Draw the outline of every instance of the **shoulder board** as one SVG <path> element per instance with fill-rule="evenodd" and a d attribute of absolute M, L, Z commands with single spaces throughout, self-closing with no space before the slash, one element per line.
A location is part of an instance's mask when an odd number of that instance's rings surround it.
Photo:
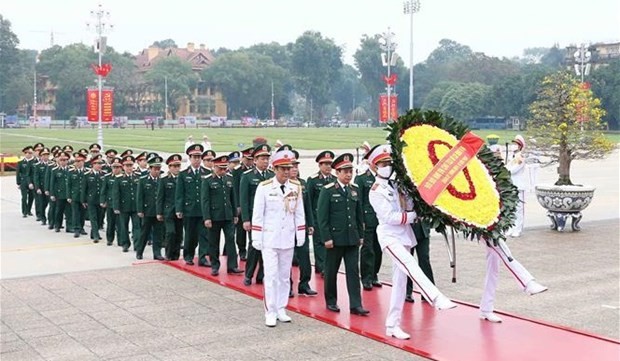
<path fill-rule="evenodd" d="M 333 182 L 331 183 L 330 183 L 324 186 L 325 189 L 328 189 L 332 187 L 337 183 Z"/>
<path fill-rule="evenodd" d="M 261 182 L 259 185 L 263 185 L 261 186 L 267 185 L 273 182 L 273 178 L 271 179 L 269 179 Z"/>
<path fill-rule="evenodd" d="M 301 184 L 299 181 L 295 180 L 289 180 L 290 183 L 300 186 L 298 185 L 302 185 Z"/>
<path fill-rule="evenodd" d="M 265 171 L 267 172 L 276 174 L 275 173 L 271 168 L 270 168 Z"/>
<path fill-rule="evenodd" d="M 359 187 L 358 184 L 354 183 L 355 182 L 351 182 L 348 184 L 354 187 L 357 188 Z"/>
<path fill-rule="evenodd" d="M 251 169 L 249 169 L 243 172 L 243 174 L 247 174 L 252 172 L 253 171 L 252 167 Z"/>
<path fill-rule="evenodd" d="M 125 176 L 126 175 L 122 173 L 120 173 L 114 177 L 121 178 Z"/>
<path fill-rule="evenodd" d="M 212 178 L 213 177 L 213 173 L 211 173 L 207 175 L 206 176 L 204 179 Z"/>
<path fill-rule="evenodd" d="M 75 165 L 71 165 L 67 168 L 70 170 L 74 170 L 75 169 Z"/>
<path fill-rule="evenodd" d="M 379 186 L 379 184 L 378 183 L 374 183 L 372 187 L 371 186 L 371 190 L 376 190 Z"/>
<path fill-rule="evenodd" d="M 148 173 L 147 175 L 140 176 L 140 179 L 146 179 L 148 177 Z"/>
<path fill-rule="evenodd" d="M 234 170 L 237 170 L 241 168 L 243 166 L 239 165 L 236 165 L 238 166 L 234 167 Z"/>
<path fill-rule="evenodd" d="M 110 177 L 114 175 L 111 173 L 106 173 L 102 176 L 105 177 Z"/>
<path fill-rule="evenodd" d="M 52 169 L 53 170 L 59 169 L 59 166 L 58 165 L 54 165 Z"/>
<path fill-rule="evenodd" d="M 313 179 L 315 178 L 318 178 L 319 174 L 320 173 L 315 173 L 311 175 L 308 177 Z"/>
<path fill-rule="evenodd" d="M 92 168 L 87 168 L 85 172 L 85 174 L 89 174 L 93 173 L 93 172 Z"/>

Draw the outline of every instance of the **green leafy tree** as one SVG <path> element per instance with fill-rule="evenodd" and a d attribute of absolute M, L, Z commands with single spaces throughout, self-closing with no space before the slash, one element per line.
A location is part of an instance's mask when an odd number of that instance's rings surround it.
<path fill-rule="evenodd" d="M 385 91 L 386 84 L 382 79 L 386 72 L 382 64 L 381 57 L 382 52 L 379 41 L 380 36 L 377 34 L 373 36 L 363 35 L 360 41 L 360 45 L 357 50 L 353 55 L 355 64 L 360 74 L 360 82 L 365 88 L 369 96 L 370 101 L 369 108 L 371 114 L 378 114 L 378 103 L 379 95 Z"/>
<path fill-rule="evenodd" d="M 150 84 L 153 91 L 158 94 L 161 103 L 165 104 L 166 84 L 166 78 L 167 81 L 168 108 L 173 118 L 176 118 L 176 113 L 181 102 L 192 99 L 192 90 L 195 89 L 198 83 L 199 77 L 192 69 L 191 65 L 182 59 L 175 57 L 170 57 L 161 60 L 154 64 L 152 68 L 145 74 L 145 80 Z"/>
<path fill-rule="evenodd" d="M 15 102 L 8 104 L 6 102 L 6 98 L 10 89 L 9 84 L 11 80 L 18 72 L 15 66 L 19 61 L 19 54 L 17 47 L 19 44 L 19 38 L 11 31 L 11 22 L 0 14 L 0 112 L 13 112 L 16 107 Z"/>
<path fill-rule="evenodd" d="M 616 60 L 609 63 L 609 65 L 603 65 L 595 68 L 592 72 L 591 77 L 592 89 L 595 94 L 600 97 L 602 109 L 605 109 L 606 113 L 602 120 L 609 124 L 610 129 L 620 129 L 620 60 Z"/>
<path fill-rule="evenodd" d="M 345 115 L 351 113 L 353 109 L 359 106 L 366 107 L 368 102 L 368 96 L 366 90 L 359 77 L 358 71 L 350 65 L 344 65 L 341 70 L 340 81 L 333 87 L 333 98 L 340 110 L 341 114 Z"/>
<path fill-rule="evenodd" d="M 178 48 L 177 44 L 176 43 L 173 39 L 166 39 L 164 40 L 156 41 L 150 46 L 153 47 L 157 47 L 162 49 L 173 48 Z"/>
<path fill-rule="evenodd" d="M 440 111 L 462 121 L 466 121 L 478 116 L 488 115 L 486 102 L 488 98 L 490 87 L 486 85 L 478 83 L 462 83 L 450 87 L 442 99 L 440 105 Z"/>
<path fill-rule="evenodd" d="M 294 80 L 296 92 L 303 96 L 306 100 L 310 100 L 313 108 L 319 110 L 319 115 L 318 119 L 323 120 L 324 107 L 330 100 L 331 91 L 335 83 L 339 81 L 340 70 L 342 67 L 342 49 L 334 43 L 332 39 L 324 38 L 319 32 L 307 31 L 297 38 L 292 49 L 292 75 Z"/>
<path fill-rule="evenodd" d="M 34 99 L 33 89 L 34 87 L 35 66 L 37 55 L 37 51 L 33 50 L 18 50 L 18 62 L 13 65 L 13 75 L 9 80 L 7 86 L 3 104 L 8 113 L 13 113 L 24 104 L 32 104 Z M 37 100 L 41 102 L 41 88 Z M 33 112 L 31 106 L 29 112 Z"/>
<path fill-rule="evenodd" d="M 437 83 L 435 87 L 429 92 L 425 99 L 424 103 L 422 107 L 426 110 L 434 110 L 439 111 L 441 107 L 441 102 L 444 97 L 448 91 L 455 87 L 462 85 L 456 82 L 445 81 Z"/>
<path fill-rule="evenodd" d="M 531 147 L 539 154 L 550 158 L 550 164 L 559 163 L 558 172 L 559 178 L 555 185 L 572 185 L 570 174 L 571 162 L 576 159 L 587 159 L 602 158 L 614 149 L 614 145 L 604 136 L 603 132 L 605 125 L 601 120 L 605 113 L 600 106 L 600 100 L 594 96 L 590 89 L 577 81 L 574 76 L 565 71 L 560 71 L 544 78 L 539 87 L 537 98 L 530 106 L 530 118 L 528 122 L 528 137 L 532 138 Z"/>

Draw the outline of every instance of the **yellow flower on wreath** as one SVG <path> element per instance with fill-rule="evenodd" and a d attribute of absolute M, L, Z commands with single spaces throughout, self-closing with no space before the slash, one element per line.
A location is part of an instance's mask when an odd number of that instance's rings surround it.
<path fill-rule="evenodd" d="M 478 158 L 474 157 L 468 164 L 466 168 L 458 174 L 451 182 L 453 189 L 452 193 L 446 188 L 440 194 L 433 205 L 443 212 L 458 220 L 474 226 L 486 228 L 496 223 L 500 213 L 500 198 L 494 181 L 486 168 Z M 445 156 L 458 142 L 456 137 L 444 130 L 428 124 L 412 126 L 403 132 L 401 139 L 406 145 L 402 151 L 402 156 L 407 173 L 416 187 L 418 186 L 434 166 L 433 159 L 438 160 Z M 469 181 L 466 177 L 465 169 L 469 175 Z"/>

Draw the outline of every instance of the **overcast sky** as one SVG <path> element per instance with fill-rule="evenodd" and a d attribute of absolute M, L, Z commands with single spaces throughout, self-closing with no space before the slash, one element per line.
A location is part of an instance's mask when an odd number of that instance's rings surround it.
<path fill-rule="evenodd" d="M 353 64 L 352 57 L 363 34 L 384 33 L 389 26 L 395 34 L 399 54 L 408 64 L 410 39 L 409 17 L 403 14 L 403 2 L 399 0 L 269 0 L 260 1 L 240 0 L 165 0 L 153 1 L 131 0 L 107 0 L 100 3 L 110 14 L 109 22 L 114 25 L 114 30 L 108 34 L 108 44 L 118 50 L 135 54 L 156 40 L 171 38 L 182 48 L 189 42 L 204 43 L 210 49 L 221 47 L 235 49 L 262 42 L 276 41 L 282 44 L 293 41 L 306 30 L 319 31 L 345 48 L 344 61 Z M 530 47 L 549 47 L 556 43 L 563 47 L 572 44 L 599 42 L 616 42 L 620 40 L 620 0 L 567 1 L 563 0 L 524 0 L 518 1 L 496 0 L 421 0 L 421 10 L 414 15 L 414 62 L 422 62 L 436 46 L 441 39 L 448 38 L 491 56 L 510 57 L 522 55 L 523 49 Z M 93 22 L 90 12 L 97 9 L 99 2 L 91 0 L 1 0 L 0 13 L 11 22 L 13 31 L 20 38 L 20 48 L 42 50 L 50 46 L 50 34 L 53 30 L 55 44 L 62 45 L 77 42 L 92 44 L 96 35 L 85 27 L 87 22 Z"/>

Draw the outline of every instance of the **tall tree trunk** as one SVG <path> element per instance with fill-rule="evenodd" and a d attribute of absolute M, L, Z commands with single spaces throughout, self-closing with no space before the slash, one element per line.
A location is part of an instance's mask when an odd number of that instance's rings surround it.
<path fill-rule="evenodd" d="M 565 144 L 561 144 L 559 156 L 559 161 L 558 172 L 559 178 L 555 185 L 573 185 L 570 179 L 570 167 L 572 159 L 570 150 L 568 148 Z"/>

